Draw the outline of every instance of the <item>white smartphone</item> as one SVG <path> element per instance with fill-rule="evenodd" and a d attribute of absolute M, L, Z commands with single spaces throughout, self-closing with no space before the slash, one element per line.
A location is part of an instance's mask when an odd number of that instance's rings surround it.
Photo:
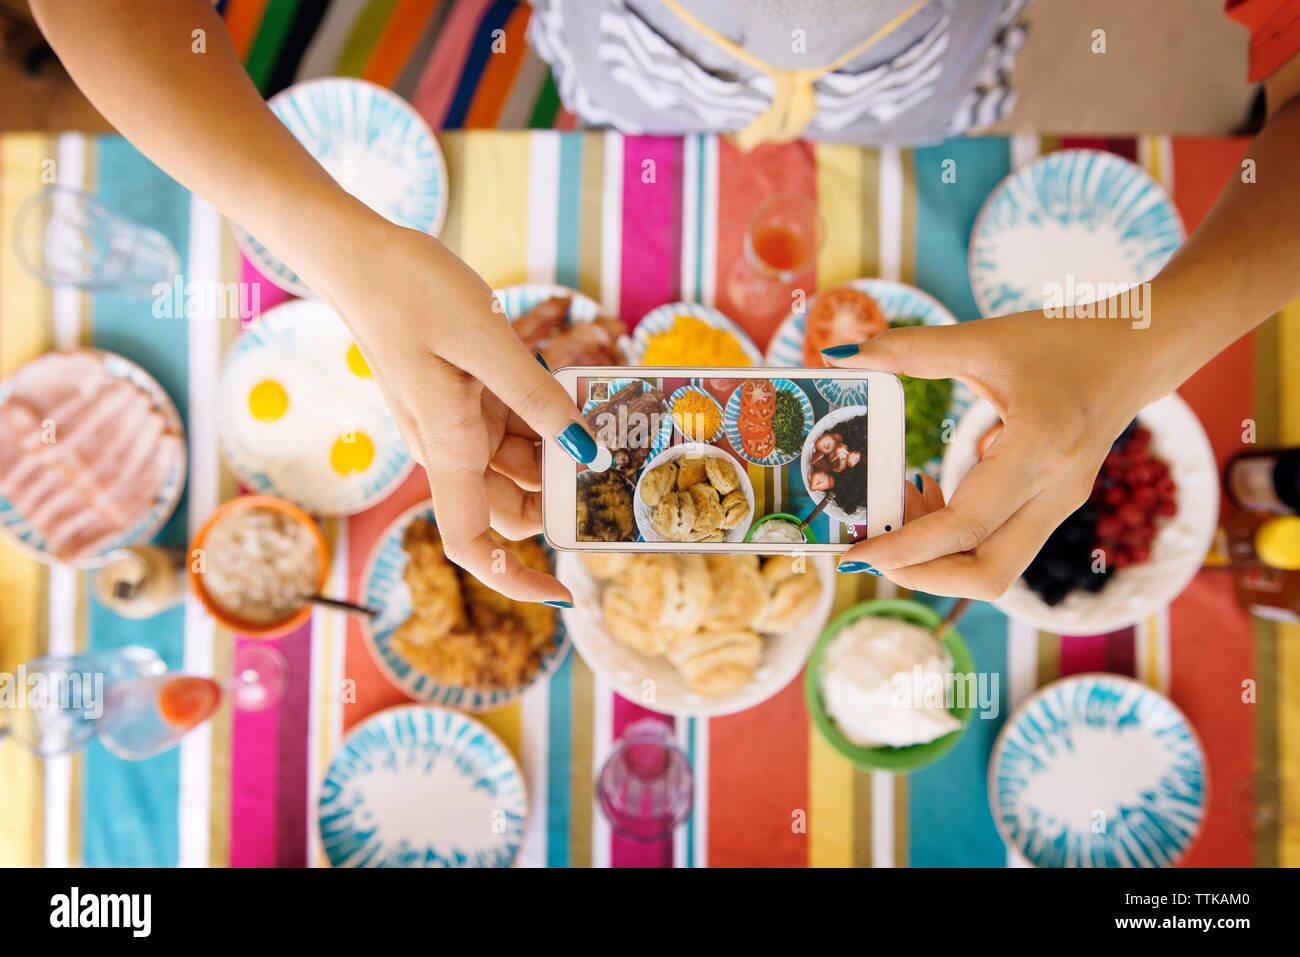
<path fill-rule="evenodd" d="M 557 549 L 603 551 L 755 552 L 841 552 L 854 542 L 898 528 L 903 521 L 904 407 L 901 383 L 891 374 L 864 370 L 771 368 L 569 367 L 555 371 L 555 377 L 574 398 L 597 444 L 610 451 L 610 467 L 598 472 L 577 463 L 553 442 L 544 443 L 542 493 L 545 538 Z"/>

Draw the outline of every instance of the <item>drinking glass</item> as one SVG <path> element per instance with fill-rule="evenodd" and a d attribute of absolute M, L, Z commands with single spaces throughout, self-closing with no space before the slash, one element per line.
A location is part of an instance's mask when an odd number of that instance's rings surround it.
<path fill-rule="evenodd" d="M 597 786 L 599 804 L 615 832 L 630 840 L 648 842 L 666 839 L 690 814 L 693 802 L 693 773 L 686 755 L 675 743 L 666 725 L 654 719 L 643 719 L 628 726 L 599 772 Z"/>
<path fill-rule="evenodd" d="M 92 737 L 112 689 L 122 682 L 149 678 L 166 672 L 165 664 L 155 651 L 139 646 L 127 646 L 118 649 L 71 656 L 42 656 L 22 666 L 16 691 L 23 699 L 16 707 L 0 711 L 0 740 L 10 737 L 39 757 L 54 757 L 70 753 L 83 745 Z M 33 679 L 37 676 L 42 689 L 38 697 Z"/>
<path fill-rule="evenodd" d="M 121 214 L 83 191 L 63 186 L 49 186 L 25 200 L 15 218 L 14 239 L 17 258 L 26 270 L 46 284 L 141 297 L 150 297 L 156 283 L 171 283 L 181 267 L 179 254 L 164 235 Z"/>
<path fill-rule="evenodd" d="M 794 282 L 812 267 L 824 239 L 824 225 L 815 203 L 801 194 L 779 193 L 763 199 L 751 214 L 744 237 L 743 254 L 732 262 L 725 281 L 726 292 L 734 310 L 752 319 L 762 319 L 790 311 Z"/>
<path fill-rule="evenodd" d="M 763 200 L 752 213 L 744 238 L 744 254 L 746 262 L 755 273 L 769 279 L 784 283 L 792 282 L 811 268 L 820 249 L 824 232 L 822 220 L 814 202 L 801 194 L 777 193 Z"/>
<path fill-rule="evenodd" d="M 212 717 L 225 694 L 229 695 L 232 705 L 243 711 L 257 711 L 273 706 L 281 699 L 287 671 L 287 663 L 282 653 L 270 645 L 247 643 L 237 648 L 232 661 L 232 677 L 221 684 L 211 678 L 178 672 L 169 672 L 121 682 L 106 695 L 103 716 L 96 726 L 98 737 L 108 751 L 126 760 L 145 760 L 173 747 L 189 732 Z"/>

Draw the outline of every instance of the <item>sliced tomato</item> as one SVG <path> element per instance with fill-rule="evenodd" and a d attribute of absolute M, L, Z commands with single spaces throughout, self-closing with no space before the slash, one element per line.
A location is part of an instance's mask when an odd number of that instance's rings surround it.
<path fill-rule="evenodd" d="M 742 384 L 741 407 L 757 412 L 765 411 L 770 415 L 775 406 L 775 390 L 769 381 L 758 379 L 748 379 Z"/>
<path fill-rule="evenodd" d="M 847 286 L 840 286 L 818 294 L 807 316 L 804 355 L 806 364 L 811 367 L 825 366 L 820 350 L 835 345 L 864 342 L 889 328 L 889 323 L 875 300 L 864 292 Z"/>
<path fill-rule="evenodd" d="M 746 453 L 755 458 L 762 458 L 770 454 L 775 449 L 775 438 L 770 428 L 766 433 L 751 440 L 746 438 L 742 434 L 742 444 Z"/>
<path fill-rule="evenodd" d="M 772 432 L 770 416 L 767 420 L 742 413 L 737 420 L 737 429 L 742 437 L 756 437 Z"/>

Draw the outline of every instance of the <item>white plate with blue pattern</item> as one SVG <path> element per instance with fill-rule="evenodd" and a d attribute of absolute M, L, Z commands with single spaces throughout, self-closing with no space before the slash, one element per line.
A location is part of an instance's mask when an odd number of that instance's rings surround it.
<path fill-rule="evenodd" d="M 752 457 L 745 449 L 738 428 L 743 385 L 737 386 L 729 397 L 723 416 L 723 425 L 728 440 L 735 452 L 745 460 L 761 467 L 778 467 L 789 463 L 800 457 L 803 441 L 814 424 L 814 412 L 809 397 L 799 385 L 787 379 L 768 380 L 777 391 L 790 393 L 797 399 L 803 414 L 803 428 L 798 445 L 793 451 L 783 454 L 777 448 L 764 457 Z"/>
<path fill-rule="evenodd" d="M 304 81 L 289 87 L 272 97 L 267 104 L 278 118 L 342 187 L 376 212 L 393 222 L 437 236 L 445 220 L 448 198 L 448 177 L 444 157 L 430 127 L 409 103 L 386 88 L 352 77 L 328 77 Z M 263 275 L 288 292 L 303 298 L 314 294 L 301 278 L 258 240 L 232 222 L 237 245 Z"/>
<path fill-rule="evenodd" d="M 234 475 L 251 491 L 282 497 L 317 515 L 348 515 L 363 511 L 387 497 L 410 473 L 414 465 L 378 386 L 346 327 L 336 313 L 320 300 L 290 300 L 269 310 L 239 336 L 227 354 L 217 384 L 216 421 L 220 452 Z"/>
<path fill-rule="evenodd" d="M 692 442 L 697 441 L 712 444 L 720 439 L 724 430 L 722 408 L 714 397 L 698 385 L 691 384 L 679 387 L 668 398 L 669 419 L 675 429 L 684 441 Z M 713 434 L 707 437 L 698 437 L 684 432 L 672 415 L 673 408 L 677 402 L 692 393 L 702 396 L 711 404 L 718 414 L 718 425 Z"/>
<path fill-rule="evenodd" d="M 413 698 L 470 712 L 482 712 L 497 709 L 515 700 L 534 684 L 548 678 L 562 663 L 570 645 L 562 619 L 557 613 L 554 646 L 542 656 L 540 666 L 526 683 L 517 688 L 485 691 L 437 683 L 436 679 L 418 669 L 399 653 L 392 640 L 394 631 L 411 616 L 413 608 L 409 587 L 403 577 L 408 558 L 402 542 L 406 528 L 419 517 L 436 523 L 431 501 L 427 501 L 411 507 L 391 523 L 377 541 L 365 565 L 361 582 L 360 604 L 378 611 L 377 616 L 362 624 L 366 643 L 375 662 L 393 684 Z"/>
<path fill-rule="evenodd" d="M 501 740 L 479 721 L 448 709 L 429 705 L 403 705 L 377 712 L 351 730 L 332 761 L 321 788 L 318 806 L 322 847 L 333 867 L 510 867 L 522 843 L 528 812 L 526 786 L 518 764 Z"/>
<path fill-rule="evenodd" d="M 1040 689 L 1009 719 L 996 740 L 990 760 L 988 786 L 992 814 L 1005 843 L 1036 867 L 1163 867 L 1176 865 L 1188 852 L 1203 825 L 1209 792 L 1207 760 L 1198 737 L 1185 715 L 1168 698 L 1129 677 L 1090 672 L 1065 678 Z"/>
<path fill-rule="evenodd" d="M 70 350 L 90 354 L 100 359 L 108 376 L 127 380 L 147 395 L 154 408 L 163 418 L 165 431 L 179 437 L 177 460 L 168 471 L 149 510 L 135 522 L 101 547 L 96 555 L 65 562 L 46 550 L 44 536 L 4 497 L 0 495 L 0 527 L 15 545 L 31 557 L 46 564 L 64 564 L 77 568 L 95 567 L 104 563 L 112 551 L 133 544 L 150 541 L 165 525 L 175 510 L 185 489 L 188 463 L 185 429 L 175 404 L 155 378 L 134 362 L 118 354 L 98 349 Z M 14 383 L 26 370 L 34 372 L 45 357 L 53 352 L 31 359 L 0 384 L 0 403 L 7 401 L 13 393 Z"/>
<path fill-rule="evenodd" d="M 757 366 L 763 363 L 762 354 L 750 338 L 734 321 L 718 310 L 698 303 L 676 302 L 662 305 L 651 310 L 639 321 L 633 331 L 630 364 L 640 366 L 645 365 L 644 358 L 651 336 L 668 332 L 672 329 L 678 316 L 690 316 L 713 328 L 730 333 L 752 365 Z"/>
<path fill-rule="evenodd" d="M 1007 176 L 991 193 L 976 218 L 969 245 L 968 266 L 971 289 L 980 313 L 986 317 L 1101 300 L 1155 276 L 1183 241 L 1185 234 L 1179 214 L 1165 189 L 1138 165 L 1112 153 L 1087 149 L 1069 149 L 1049 153 Z"/>
<path fill-rule="evenodd" d="M 859 278 L 842 284 L 866 293 L 874 299 L 887 319 L 892 323 L 918 318 L 923 325 L 950 325 L 958 322 L 955 316 L 934 297 L 905 283 L 875 278 Z M 806 316 L 816 299 L 815 295 L 806 303 L 805 310 L 794 312 L 778 327 L 769 344 L 765 360 L 767 365 L 782 367 L 805 367 L 803 351 L 806 332 Z M 834 381 L 813 380 L 815 387 L 833 408 L 867 404 L 867 386 L 844 388 Z M 967 386 L 955 380 L 945 422 L 929 423 L 929 427 L 942 429 L 954 427 L 971 403 L 974 397 Z M 935 456 L 923 464 L 922 469 L 937 478 L 941 464 L 941 456 Z M 913 474 L 919 469 L 908 467 L 909 474 Z"/>

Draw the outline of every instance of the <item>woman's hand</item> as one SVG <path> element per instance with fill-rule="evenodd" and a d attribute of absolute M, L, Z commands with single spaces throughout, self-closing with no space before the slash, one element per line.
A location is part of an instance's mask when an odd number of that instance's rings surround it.
<path fill-rule="evenodd" d="M 957 378 L 994 405 L 1005 424 L 983 460 L 968 473 L 945 506 L 939 488 L 929 479 L 923 492 L 907 489 L 908 517 L 904 527 L 849 548 L 842 560 L 867 563 L 901 586 L 941 595 L 991 599 L 1001 596 L 1023 571 L 1058 524 L 1088 499 L 1096 475 L 1113 441 L 1141 408 L 1175 388 L 1179 380 L 1150 353 L 1155 335 L 1122 319 L 1048 318 L 1037 312 L 944 326 L 899 328 L 869 340 L 853 356 L 827 359 L 835 366 L 874 369 L 924 378 Z"/>
<path fill-rule="evenodd" d="M 571 594 L 553 577 L 527 568 L 489 536 L 489 525 L 507 538 L 518 540 L 541 531 L 541 439 L 566 435 L 560 444 L 580 461 L 590 461 L 597 449 L 581 422 L 575 403 L 512 331 L 485 282 L 435 238 L 379 220 L 366 226 L 371 235 L 359 238 L 357 264 L 309 279 L 342 315 L 373 371 L 412 456 L 425 467 L 446 555 L 488 586 L 516 600 L 571 603 Z"/>

